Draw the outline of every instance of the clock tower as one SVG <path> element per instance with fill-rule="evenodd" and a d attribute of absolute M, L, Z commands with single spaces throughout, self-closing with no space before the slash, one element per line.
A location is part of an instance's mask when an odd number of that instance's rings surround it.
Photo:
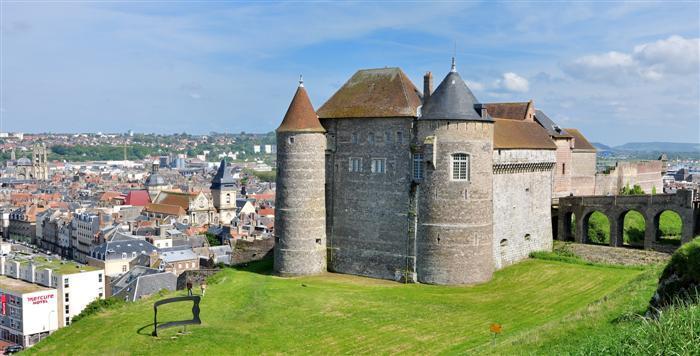
<path fill-rule="evenodd" d="M 223 225 L 229 225 L 235 216 L 236 208 L 236 192 L 235 181 L 231 173 L 226 164 L 225 160 L 222 160 L 218 170 L 213 179 L 210 188 L 213 199 L 213 205 L 219 215 L 219 222 Z"/>

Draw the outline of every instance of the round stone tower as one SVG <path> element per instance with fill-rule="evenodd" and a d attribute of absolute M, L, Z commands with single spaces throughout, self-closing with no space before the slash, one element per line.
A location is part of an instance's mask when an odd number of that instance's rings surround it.
<path fill-rule="evenodd" d="M 279 275 L 288 276 L 316 274 L 326 270 L 325 156 L 326 142 L 325 131 L 314 110 L 301 80 L 300 84 L 281 124 L 277 130 L 277 177 L 276 184 L 274 270 Z"/>
<path fill-rule="evenodd" d="M 418 188 L 418 231 L 416 244 L 417 254 L 416 270 L 419 282 L 433 284 L 468 284 L 484 282 L 491 279 L 494 268 L 492 247 L 493 241 L 493 182 L 492 163 L 494 122 L 478 102 L 456 70 L 453 59 L 452 69 L 424 104 L 416 125 L 417 130 L 418 148 L 422 153 L 425 175 Z"/>

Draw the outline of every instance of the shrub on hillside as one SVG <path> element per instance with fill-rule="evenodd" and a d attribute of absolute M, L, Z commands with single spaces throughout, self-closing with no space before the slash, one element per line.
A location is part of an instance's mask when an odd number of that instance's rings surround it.
<path fill-rule="evenodd" d="M 650 302 L 650 310 L 657 310 L 668 306 L 678 301 L 686 301 L 690 300 L 695 301 L 700 292 L 700 238 L 697 238 L 692 241 L 680 247 L 674 254 L 662 273 L 657 290 Z"/>
<path fill-rule="evenodd" d="M 104 310 L 110 309 L 125 303 L 122 299 L 111 297 L 109 298 L 96 300 L 87 305 L 83 311 L 72 319 L 73 324 L 74 323 L 90 315 L 95 314 Z"/>

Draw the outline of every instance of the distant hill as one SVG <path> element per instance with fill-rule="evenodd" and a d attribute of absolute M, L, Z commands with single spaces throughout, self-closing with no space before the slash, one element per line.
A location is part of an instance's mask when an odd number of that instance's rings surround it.
<path fill-rule="evenodd" d="M 618 146 L 616 146 L 612 149 L 619 151 L 655 152 L 663 152 L 667 153 L 680 152 L 700 152 L 700 144 L 696 143 L 682 143 L 660 142 L 631 142 L 633 143 L 628 143 Z"/>
<path fill-rule="evenodd" d="M 593 142 L 591 143 L 597 150 L 602 151 L 611 151 L 612 149 L 612 147 L 606 145 L 601 143 Z"/>
<path fill-rule="evenodd" d="M 700 143 L 682 143 L 660 142 L 633 142 L 613 147 L 597 142 L 590 143 L 599 151 L 607 151 L 612 152 L 616 151 L 633 152 L 653 152 L 674 153 L 685 152 L 683 153 L 696 152 L 700 153 Z"/>

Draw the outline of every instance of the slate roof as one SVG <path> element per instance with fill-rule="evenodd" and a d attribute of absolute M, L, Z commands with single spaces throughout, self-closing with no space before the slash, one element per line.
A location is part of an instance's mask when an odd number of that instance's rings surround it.
<path fill-rule="evenodd" d="M 545 113 L 540 110 L 536 110 L 535 115 L 535 120 L 547 131 L 550 136 L 554 137 L 569 138 L 573 137 L 568 133 L 551 120 Z"/>
<path fill-rule="evenodd" d="M 392 117 L 416 117 L 418 108 L 421 104 L 421 94 L 406 75 L 399 67 L 392 68 L 370 69 L 359 70 L 325 103 L 316 111 L 321 119 L 334 118 L 369 118 Z"/>
<path fill-rule="evenodd" d="M 284 117 L 282 122 L 277 129 L 277 132 L 317 132 L 324 133 L 325 130 L 321 124 L 308 96 L 303 84 L 300 83 Z"/>
<path fill-rule="evenodd" d="M 514 120 L 527 120 L 527 115 L 534 102 L 530 101 L 528 102 L 522 102 L 500 103 L 488 103 L 483 105 L 485 105 L 490 116 L 494 118 L 498 118 Z"/>
<path fill-rule="evenodd" d="M 453 68 L 429 97 L 422 109 L 422 114 L 419 120 L 449 120 L 482 121 L 491 122 L 494 120 L 487 116 L 482 118 L 480 112 L 477 112 L 476 106 L 478 101 L 456 70 L 453 63 Z"/>
<path fill-rule="evenodd" d="M 160 173 L 154 172 L 149 175 L 145 182 L 145 186 L 147 187 L 151 187 L 162 186 L 167 185 L 164 178 L 159 174 Z"/>
<path fill-rule="evenodd" d="M 170 272 L 163 272 L 156 269 L 140 266 L 136 266 L 120 277 L 112 283 L 112 295 L 130 301 L 135 301 L 164 289 L 172 291 L 176 290 L 177 276 Z"/>
<path fill-rule="evenodd" d="M 215 175 L 212 180 L 212 185 L 211 183 L 210 189 L 217 189 L 233 187 L 235 182 L 233 176 L 224 159 L 222 159 L 216 174 Z"/>
<path fill-rule="evenodd" d="M 551 139 L 548 133 L 537 122 L 502 119 L 496 119 L 494 129 L 494 149 L 541 149 L 556 150 L 557 146 Z"/>
<path fill-rule="evenodd" d="M 121 259 L 123 253 L 127 253 L 127 258 L 131 258 L 133 252 L 138 254 L 142 253 L 149 254 L 156 250 L 155 246 L 144 240 L 139 238 L 130 238 L 121 234 L 117 233 L 112 241 L 106 242 L 95 247 L 91 252 L 91 257 L 103 260 Z"/>
<path fill-rule="evenodd" d="M 596 148 L 588 141 L 578 129 L 570 128 L 566 128 L 565 131 L 574 137 L 574 145 L 573 149 L 576 150 L 585 151 L 596 152 Z"/>
<path fill-rule="evenodd" d="M 197 259 L 198 255 L 194 253 L 191 249 L 180 249 L 182 250 L 166 251 L 161 251 L 159 255 L 162 261 L 169 263 L 188 260 Z"/>

